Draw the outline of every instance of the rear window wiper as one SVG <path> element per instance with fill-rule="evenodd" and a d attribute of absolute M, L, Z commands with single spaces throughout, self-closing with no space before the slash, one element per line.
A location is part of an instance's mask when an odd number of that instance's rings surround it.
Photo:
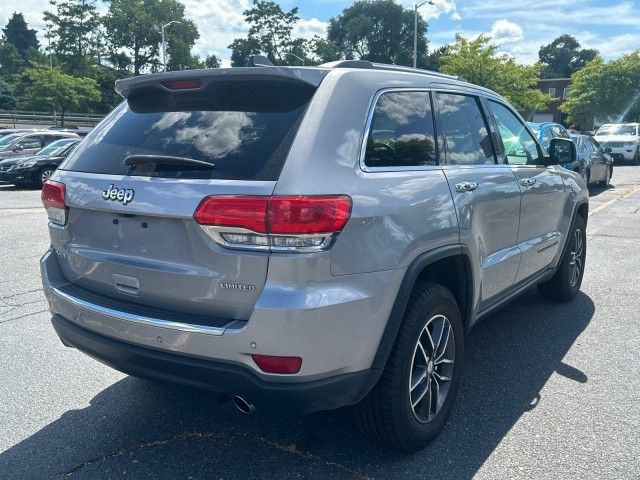
<path fill-rule="evenodd" d="M 161 155 L 152 155 L 135 154 L 125 157 L 124 162 L 126 166 L 135 167 L 141 165 L 147 165 L 178 166 L 182 166 L 190 168 L 215 169 L 215 165 L 212 163 L 200 160 L 184 157 Z"/>

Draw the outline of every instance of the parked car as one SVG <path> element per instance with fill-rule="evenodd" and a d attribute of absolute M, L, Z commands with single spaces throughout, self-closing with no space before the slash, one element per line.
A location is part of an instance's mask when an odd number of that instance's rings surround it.
<path fill-rule="evenodd" d="M 529 126 L 538 139 L 541 144 L 545 149 L 549 148 L 550 142 L 553 138 L 560 138 L 571 139 L 571 134 L 563 125 L 553 122 L 541 122 L 543 123 L 528 122 Z M 562 165 L 565 168 L 582 174 L 583 170 L 582 166 L 578 161 L 573 163 L 566 163 Z"/>
<path fill-rule="evenodd" d="M 73 133 L 49 131 L 31 131 L 27 132 L 14 133 L 0 138 L 0 160 L 13 157 L 33 155 L 45 146 L 57 140 L 64 138 L 68 138 L 79 139 L 80 137 Z"/>
<path fill-rule="evenodd" d="M 0 138 L 4 137 L 11 134 L 27 132 L 34 131 L 33 129 L 0 129 Z"/>
<path fill-rule="evenodd" d="M 583 177 L 588 185 L 593 184 L 597 184 L 604 187 L 608 187 L 613 173 L 613 158 L 609 155 L 610 149 L 602 147 L 593 137 L 580 134 L 573 134 L 572 138 L 576 144 L 578 161 L 582 166 Z"/>
<path fill-rule="evenodd" d="M 40 186 L 49 179 L 55 170 L 60 164 L 73 150 L 80 141 L 74 138 L 67 138 L 58 140 L 41 149 L 33 156 L 20 157 L 7 159 L 0 161 L 0 181 L 11 183 L 17 186 L 24 186 L 29 185 Z"/>
<path fill-rule="evenodd" d="M 44 186 L 42 196 L 49 218 L 51 247 L 41 260 L 42 278 L 54 326 L 63 343 L 126 373 L 198 386 L 228 394 L 245 414 L 258 409 L 303 413 L 355 405 L 356 418 L 365 433 L 381 444 L 407 452 L 422 448 L 441 431 L 451 411 L 464 364 L 465 332 L 483 318 L 535 284 L 545 297 L 568 302 L 578 293 L 584 271 L 588 194 L 583 178 L 557 165 L 576 160 L 575 144 L 567 138 L 554 138 L 545 152 L 510 103 L 494 92 L 448 75 L 362 61 L 345 61 L 308 68 L 266 66 L 169 72 L 118 80 L 115 90 L 126 99 L 86 137 Z"/>
<path fill-rule="evenodd" d="M 629 123 L 627 124 L 605 124 L 600 127 L 596 133 L 595 138 L 603 148 L 611 148 L 610 155 L 616 160 L 631 161 L 636 165 L 640 165 L 640 123 Z"/>

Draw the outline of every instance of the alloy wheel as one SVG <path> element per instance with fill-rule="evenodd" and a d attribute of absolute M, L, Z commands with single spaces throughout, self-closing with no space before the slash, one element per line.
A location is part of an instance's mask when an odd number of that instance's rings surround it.
<path fill-rule="evenodd" d="M 570 284 L 573 288 L 578 284 L 583 267 L 583 255 L 584 247 L 581 229 L 575 229 L 574 236 L 572 243 L 572 249 L 570 252 L 570 261 L 569 265 L 570 269 Z"/>
<path fill-rule="evenodd" d="M 413 414 L 419 422 L 426 423 L 432 420 L 438 413 L 446 400 L 454 371 L 455 349 L 454 333 L 450 321 L 443 314 L 438 314 L 429 319 L 420 333 L 414 348 L 409 379 L 409 397 Z"/>
<path fill-rule="evenodd" d="M 53 175 L 54 171 L 52 170 L 47 169 L 42 172 L 40 177 L 41 181 L 43 184 Z"/>

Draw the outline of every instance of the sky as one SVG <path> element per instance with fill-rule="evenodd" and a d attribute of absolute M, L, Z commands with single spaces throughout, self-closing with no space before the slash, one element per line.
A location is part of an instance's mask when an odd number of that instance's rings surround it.
<path fill-rule="evenodd" d="M 536 62 L 540 46 L 549 43 L 564 32 L 575 36 L 584 48 L 596 48 L 607 60 L 640 48 L 640 1 L 614 0 L 510 0 L 506 2 L 494 2 L 486 0 L 433 0 L 433 5 L 424 5 L 418 11 L 429 24 L 427 36 L 430 50 L 451 42 L 457 32 L 469 38 L 481 34 L 490 35 L 502 51 L 510 54 L 523 63 L 530 64 Z M 251 0 L 182 0 L 186 7 L 186 14 L 198 24 L 200 35 L 194 51 L 203 57 L 214 52 L 226 67 L 231 53 L 227 48 L 234 38 L 244 36 L 248 28 L 241 13 L 250 6 Z M 337 0 L 279 0 L 279 4 L 286 10 L 298 6 L 300 19 L 294 30 L 295 35 L 311 38 L 315 35 L 324 35 L 329 19 L 340 14 L 353 1 Z M 4 25 L 14 11 L 22 12 L 31 28 L 43 29 L 42 12 L 49 7 L 48 0 L 2 0 L 0 7 L 0 25 Z M 412 9 L 413 1 L 395 0 Z M 39 37 L 43 44 L 44 38 L 40 30 Z M 105 5 L 99 2 L 101 11 Z"/>

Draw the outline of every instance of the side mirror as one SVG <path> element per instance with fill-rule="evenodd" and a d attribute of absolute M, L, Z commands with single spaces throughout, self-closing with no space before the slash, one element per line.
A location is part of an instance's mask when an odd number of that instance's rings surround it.
<path fill-rule="evenodd" d="M 23 147 L 20 145 L 14 145 L 16 146 L 12 147 L 12 151 L 14 152 L 18 152 L 23 150 Z"/>
<path fill-rule="evenodd" d="M 572 163 L 576 161 L 577 156 L 575 143 L 571 140 L 562 138 L 553 138 L 550 143 L 548 150 L 550 156 L 550 160 L 549 164 L 552 165 Z"/>
<path fill-rule="evenodd" d="M 610 154 L 611 152 L 612 154 L 612 148 L 608 147 L 606 147 L 603 149 L 604 153 Z"/>

